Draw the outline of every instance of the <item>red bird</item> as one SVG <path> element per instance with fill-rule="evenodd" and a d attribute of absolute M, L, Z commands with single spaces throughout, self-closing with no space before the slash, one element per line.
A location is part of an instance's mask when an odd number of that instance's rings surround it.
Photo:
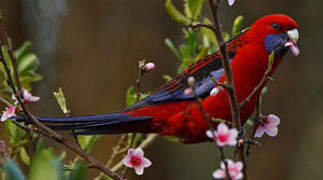
<path fill-rule="evenodd" d="M 218 51 L 194 63 L 168 83 L 162 86 L 150 96 L 127 108 L 123 112 L 89 116 L 71 117 L 51 118 L 39 117 L 38 119 L 55 129 L 62 130 L 76 130 L 77 134 L 85 135 L 100 134 L 113 134 L 134 132 L 143 133 L 155 133 L 168 136 L 175 136 L 181 138 L 184 143 L 196 143 L 209 140 L 205 134 L 208 128 L 206 121 L 197 104 L 194 96 L 183 92 L 189 87 L 187 80 L 188 76 L 192 76 L 196 79 L 194 86 L 197 96 L 202 99 L 202 105 L 206 113 L 212 118 L 217 118 L 232 121 L 227 92 L 223 90 L 214 96 L 210 96 L 210 91 L 217 85 L 211 80 L 211 76 L 220 82 L 225 82 L 224 72 L 219 51 Z M 299 53 L 296 43 L 298 39 L 297 23 L 291 18 L 285 15 L 278 14 L 262 17 L 256 21 L 247 32 L 241 34 L 229 43 L 227 49 L 230 62 L 233 72 L 234 83 L 236 91 L 238 102 L 242 102 L 262 80 L 268 65 L 268 57 L 271 52 L 275 52 L 274 61 L 271 74 L 277 67 L 286 53 L 290 51 L 295 55 Z M 262 87 L 250 101 L 241 108 L 241 120 L 244 124 L 254 110 Z M 218 125 L 214 123 L 215 128 Z"/>

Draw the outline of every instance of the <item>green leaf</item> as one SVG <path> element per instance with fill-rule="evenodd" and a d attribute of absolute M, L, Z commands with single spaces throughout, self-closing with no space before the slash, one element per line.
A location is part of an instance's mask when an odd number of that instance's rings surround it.
<path fill-rule="evenodd" d="M 23 162 L 27 165 L 29 166 L 30 164 L 30 158 L 26 151 L 24 147 L 21 147 L 20 150 L 20 157 Z"/>
<path fill-rule="evenodd" d="M 87 179 L 87 175 L 88 169 L 85 163 L 81 161 L 78 161 L 70 174 L 68 178 L 68 180 L 85 180 Z"/>
<path fill-rule="evenodd" d="M 218 118 L 212 118 L 212 121 L 216 123 L 220 123 L 225 122 L 225 120 Z"/>
<path fill-rule="evenodd" d="M 187 45 L 188 50 L 187 48 L 189 55 L 188 53 L 188 57 L 194 57 L 197 52 L 198 48 L 198 42 L 197 37 L 195 33 L 196 32 L 190 31 L 188 31 L 186 35 L 186 37 L 188 41 L 188 47 Z"/>
<path fill-rule="evenodd" d="M 226 32 L 223 32 L 223 37 L 224 41 L 228 41 L 230 38 L 230 34 Z"/>
<path fill-rule="evenodd" d="M 185 0 L 185 5 L 184 3 L 185 11 L 186 16 L 187 16 L 195 21 L 200 16 L 203 5 L 205 1 L 206 0 Z"/>
<path fill-rule="evenodd" d="M 104 180 L 114 180 L 112 178 L 108 176 L 104 176 L 103 179 Z"/>
<path fill-rule="evenodd" d="M 53 92 L 55 98 L 64 114 L 69 114 L 70 112 L 71 111 L 67 108 L 65 96 L 64 96 L 62 88 L 59 88 L 57 92 Z"/>
<path fill-rule="evenodd" d="M 55 155 L 53 150 L 51 149 L 41 149 L 36 152 L 35 156 L 32 161 L 29 174 L 29 180 L 45 180 L 43 179 L 50 180 L 59 180 L 64 179 L 63 168 L 62 164 L 61 163 Z"/>
<path fill-rule="evenodd" d="M 179 143 L 183 141 L 181 138 L 174 136 L 164 136 L 165 139 L 171 142 L 178 143 Z"/>
<path fill-rule="evenodd" d="M 7 47 L 3 46 L 2 47 L 2 53 L 5 60 L 9 68 L 11 68 L 11 60 Z"/>
<path fill-rule="evenodd" d="M 10 159 L 7 159 L 4 164 L 5 174 L 5 179 L 8 180 L 24 180 L 25 178 L 24 176 L 17 165 Z"/>
<path fill-rule="evenodd" d="M 261 96 L 264 96 L 268 91 L 268 87 L 266 86 L 262 89 L 261 94 Z"/>
<path fill-rule="evenodd" d="M 37 57 L 34 53 L 31 52 L 31 43 L 27 41 L 18 49 L 14 51 L 14 55 L 17 60 L 17 70 L 20 77 L 20 82 L 24 89 L 31 90 L 31 83 L 34 82 L 40 81 L 42 78 L 42 76 L 36 73 L 37 68 L 38 70 L 39 65 L 39 61 Z"/>
<path fill-rule="evenodd" d="M 66 156 L 66 151 L 62 151 L 60 155 L 59 154 L 58 158 L 61 162 Z"/>
<path fill-rule="evenodd" d="M 128 88 L 126 94 L 126 106 L 129 106 L 135 103 L 136 101 L 136 95 L 135 90 L 133 86 L 132 86 Z"/>
<path fill-rule="evenodd" d="M 132 145 L 132 147 L 136 147 L 140 140 L 141 140 L 142 136 L 142 134 L 140 133 L 128 133 L 127 136 L 128 134 L 127 139 L 127 143 L 129 147 Z M 133 143 L 132 141 L 133 139 Z"/>
<path fill-rule="evenodd" d="M 26 41 L 25 43 L 24 41 L 24 44 L 16 50 L 14 51 L 14 55 L 15 57 L 18 61 L 19 64 L 19 61 L 22 57 L 31 52 L 31 48 L 32 44 L 30 41 Z"/>
<path fill-rule="evenodd" d="M 233 24 L 232 35 L 233 36 L 235 36 L 241 31 L 243 19 L 244 19 L 243 16 L 238 16 L 235 20 Z"/>
<path fill-rule="evenodd" d="M 194 62 L 195 61 L 200 60 L 201 59 L 207 55 L 208 53 L 209 48 L 207 47 L 202 47 L 202 48 L 195 58 Z"/>
<path fill-rule="evenodd" d="M 267 73 L 268 73 L 272 70 L 272 66 L 274 61 L 275 52 L 273 50 L 270 55 L 268 57 L 268 66 L 266 72 Z"/>
<path fill-rule="evenodd" d="M 183 14 L 173 5 L 171 0 L 166 0 L 165 6 L 168 13 L 171 17 L 172 19 L 181 24 L 188 25 L 189 25 L 191 21 L 190 20 L 190 19 Z"/>
<path fill-rule="evenodd" d="M 97 135 L 93 136 L 79 136 L 77 137 L 80 144 L 83 149 L 88 152 L 89 151 L 93 148 L 94 144 L 98 141 L 101 136 L 100 135 Z"/>
<path fill-rule="evenodd" d="M 176 48 L 173 44 L 171 40 L 167 38 L 165 39 L 165 43 L 175 55 L 177 58 L 181 59 L 181 57 L 177 49 Z"/>
<path fill-rule="evenodd" d="M 215 35 L 213 31 L 207 28 L 203 27 L 202 27 L 200 31 L 201 35 L 204 38 L 202 38 L 205 44 L 206 43 L 210 42 L 212 43 L 214 47 L 213 49 L 217 49 L 218 47 L 218 43 Z M 211 22 L 206 18 L 204 18 L 203 23 L 206 24 L 211 24 Z"/>
<path fill-rule="evenodd" d="M 126 94 L 126 106 L 129 106 L 135 103 L 136 103 L 137 99 L 137 93 L 135 91 L 134 87 L 132 86 L 128 88 Z M 140 100 L 148 96 L 150 94 L 148 93 L 141 93 L 139 100 Z"/>
<path fill-rule="evenodd" d="M 172 80 L 173 79 L 170 75 L 164 74 L 163 76 L 163 80 L 164 78 L 166 82 L 168 82 Z"/>
<path fill-rule="evenodd" d="M 22 76 L 29 72 L 33 72 L 37 69 L 39 65 L 39 61 L 36 55 L 31 53 L 29 53 L 22 57 L 18 64 L 17 70 L 18 70 L 19 75 L 23 75 Z"/>
<path fill-rule="evenodd" d="M 246 123 L 246 125 L 251 126 L 255 125 L 254 124 L 254 121 L 250 119 L 248 119 Z"/>
<path fill-rule="evenodd" d="M 24 143 L 23 140 L 25 136 L 25 131 L 18 127 L 11 121 L 5 121 L 5 128 L 6 134 L 7 134 L 9 138 L 9 142 L 10 144 L 15 146 L 20 145 Z"/>

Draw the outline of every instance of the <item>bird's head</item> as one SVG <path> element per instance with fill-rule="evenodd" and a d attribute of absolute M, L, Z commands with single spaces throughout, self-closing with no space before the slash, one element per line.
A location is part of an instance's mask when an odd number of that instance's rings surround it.
<path fill-rule="evenodd" d="M 290 17 L 285 15 L 278 14 L 271 15 L 265 16 L 259 19 L 252 25 L 251 30 L 253 39 L 264 45 L 265 50 L 270 54 L 274 50 L 276 55 L 283 56 L 289 49 L 296 57 L 299 53 L 299 50 L 296 44 L 299 38 L 299 35 L 296 22 Z"/>

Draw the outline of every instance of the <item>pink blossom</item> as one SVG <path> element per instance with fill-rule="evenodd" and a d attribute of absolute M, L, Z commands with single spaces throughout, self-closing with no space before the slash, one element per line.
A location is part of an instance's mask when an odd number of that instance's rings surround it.
<path fill-rule="evenodd" d="M 301 53 L 300 52 L 299 48 L 295 45 L 294 44 L 294 43 L 289 41 L 289 43 L 288 41 L 285 45 L 285 47 L 289 47 L 291 51 L 293 54 L 293 55 L 297 56 Z"/>
<path fill-rule="evenodd" d="M 262 137 L 264 134 L 265 133 L 270 136 L 272 137 L 277 136 L 278 132 L 278 128 L 277 126 L 279 125 L 280 121 L 279 117 L 275 115 L 271 114 L 264 118 L 263 123 L 262 123 L 259 125 L 258 126 L 255 133 L 255 137 Z"/>
<path fill-rule="evenodd" d="M 243 163 L 240 161 L 239 161 L 235 163 L 231 160 L 228 159 L 224 161 L 228 162 L 227 163 L 228 173 L 232 180 L 235 180 L 242 179 L 243 175 L 243 173 L 241 172 L 243 168 Z M 226 169 L 224 162 L 221 162 L 221 169 L 218 169 L 213 172 L 213 177 L 217 179 L 227 178 Z"/>
<path fill-rule="evenodd" d="M 15 115 L 16 107 L 14 106 L 12 106 L 8 108 L 7 109 L 2 115 L 1 118 L 1 122 L 3 122 L 10 118 L 11 117 Z"/>
<path fill-rule="evenodd" d="M 134 168 L 137 175 L 142 175 L 144 172 L 144 168 L 146 168 L 150 166 L 152 164 L 150 160 L 144 157 L 144 153 L 141 148 L 133 149 L 132 148 L 128 150 L 128 154 L 127 155 L 123 160 L 123 164 L 128 167 L 133 168 Z"/>
<path fill-rule="evenodd" d="M 148 63 L 144 65 L 143 69 L 146 71 L 150 71 L 155 69 L 155 64 L 151 62 L 148 62 Z"/>
<path fill-rule="evenodd" d="M 214 131 L 213 134 L 210 130 L 206 131 L 206 135 L 213 140 L 215 135 L 217 145 L 220 147 L 222 147 L 226 145 L 231 146 L 235 146 L 237 143 L 238 131 L 234 128 L 229 129 L 227 125 L 224 123 L 220 123 L 217 128 L 217 131 Z"/>
<path fill-rule="evenodd" d="M 32 96 L 31 92 L 30 94 L 26 89 L 23 89 L 23 95 L 24 101 L 25 103 L 30 102 L 35 102 L 39 100 L 41 98 L 37 96 Z"/>
<path fill-rule="evenodd" d="M 235 0 L 228 0 L 229 7 L 230 6 L 232 6 L 234 4 Z"/>
<path fill-rule="evenodd" d="M 193 94 L 193 90 L 190 86 L 188 89 L 187 87 L 184 91 L 185 96 L 186 95 L 190 95 Z"/>
<path fill-rule="evenodd" d="M 24 103 L 35 102 L 39 100 L 41 98 L 37 96 L 32 96 L 32 94 L 25 89 L 23 89 L 23 97 Z M 16 105 L 18 103 L 17 99 L 13 93 L 12 98 L 15 102 Z"/>
<path fill-rule="evenodd" d="M 215 87 L 210 91 L 210 96 L 216 96 L 219 92 L 223 90 L 223 88 L 219 86 Z"/>

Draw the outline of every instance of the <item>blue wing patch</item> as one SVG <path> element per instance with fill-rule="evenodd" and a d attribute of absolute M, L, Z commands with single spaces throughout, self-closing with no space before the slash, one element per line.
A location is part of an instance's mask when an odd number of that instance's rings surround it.
<path fill-rule="evenodd" d="M 221 62 L 221 67 L 217 67 L 207 73 L 204 72 L 212 68 L 205 66 L 209 69 L 204 69 L 202 68 L 190 75 L 177 79 L 177 85 L 164 86 L 160 90 L 145 98 L 133 105 L 124 110 L 127 111 L 135 109 L 152 105 L 162 104 L 167 102 L 171 102 L 183 100 L 190 100 L 194 98 L 194 95 L 189 94 L 189 95 L 184 93 L 184 90 L 190 86 L 187 83 L 187 78 L 190 76 L 194 76 L 196 81 L 194 86 L 197 97 L 204 98 L 209 96 L 210 92 L 216 85 L 212 79 L 219 80 L 224 74 L 224 70 Z M 196 76 L 194 75 L 199 75 L 199 71 L 204 71 L 203 76 Z M 228 61 L 232 62 L 232 58 Z"/>
<path fill-rule="evenodd" d="M 149 106 L 178 101 L 185 100 L 190 100 L 195 97 L 192 95 L 188 95 L 184 93 L 185 89 L 189 87 L 187 80 L 188 76 L 193 76 L 195 79 L 195 91 L 198 97 L 203 98 L 209 96 L 210 92 L 216 84 L 212 81 L 211 76 L 218 81 L 224 74 L 220 53 L 219 51 L 214 53 L 205 57 L 198 61 L 192 64 L 186 69 L 178 75 L 171 81 L 167 83 L 162 86 L 149 96 L 145 98 L 131 106 L 126 108 L 124 111 L 129 111 L 140 108 Z M 249 43 L 245 38 L 245 33 L 248 31 L 243 31 L 242 33 L 227 42 L 227 50 L 229 61 L 231 62 L 236 54 L 238 48 Z"/>

